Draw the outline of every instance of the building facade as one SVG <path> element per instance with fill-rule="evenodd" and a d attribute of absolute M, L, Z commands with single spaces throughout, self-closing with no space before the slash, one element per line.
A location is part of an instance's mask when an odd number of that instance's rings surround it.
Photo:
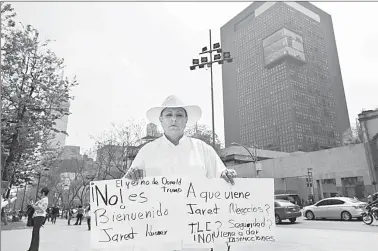
<path fill-rule="evenodd" d="M 373 178 L 373 185 L 375 186 L 375 190 L 378 191 L 377 180 L 378 182 L 378 108 L 374 110 L 365 111 L 358 115 L 362 133 L 363 143 L 365 148 L 366 156 L 368 160 L 369 169 Z"/>
<path fill-rule="evenodd" d="M 67 146 L 64 146 L 61 154 L 60 157 L 59 155 L 60 159 L 80 159 L 81 157 L 80 150 L 80 146 L 78 146 L 66 145 Z"/>
<path fill-rule="evenodd" d="M 232 142 L 238 142 L 245 145 L 254 145 L 260 148 L 278 151 L 292 152 L 299 151 L 313 151 L 335 147 L 340 145 L 343 132 L 350 128 L 350 124 L 332 22 L 331 16 L 308 2 L 254 2 L 221 28 L 221 38 L 222 48 L 226 51 L 230 51 L 234 59 L 234 63 L 222 65 L 225 141 L 227 147 Z"/>
<path fill-rule="evenodd" d="M 371 194 L 377 191 L 373 183 L 374 179 L 369 169 L 368 160 L 365 153 L 364 144 L 356 144 L 347 146 L 306 153 L 292 153 L 286 156 L 263 160 L 258 163 L 261 168 L 259 175 L 260 178 L 274 178 L 275 193 L 295 193 L 305 200 L 310 196 L 314 196 L 315 200 L 338 195 L 349 197 L 357 197 L 363 200 L 369 193 Z M 228 167 L 236 170 L 239 177 L 248 178 L 252 178 L 256 177 L 256 165 L 252 162 L 248 163 L 235 165 L 228 165 Z M 308 174 L 311 170 L 311 175 Z"/>
<path fill-rule="evenodd" d="M 230 146 L 220 150 L 220 157 L 226 166 L 233 166 L 235 165 L 247 163 L 255 161 L 260 161 L 264 160 L 277 158 L 289 156 L 291 155 L 290 153 L 259 149 L 248 148 L 248 151 L 242 147 L 240 146 Z M 255 156 L 251 156 L 251 153 L 257 155 Z"/>
<path fill-rule="evenodd" d="M 50 141 L 50 145 L 55 148 L 57 148 L 64 147 L 66 142 L 67 135 L 63 133 L 56 133 L 54 132 Z M 57 130 L 67 132 L 68 120 L 68 115 L 65 115 L 58 119 L 54 122 L 56 123 L 54 127 Z M 67 113 L 69 112 L 70 104 L 69 102 L 66 102 L 61 104 L 61 108 L 65 108 L 64 109 Z"/>

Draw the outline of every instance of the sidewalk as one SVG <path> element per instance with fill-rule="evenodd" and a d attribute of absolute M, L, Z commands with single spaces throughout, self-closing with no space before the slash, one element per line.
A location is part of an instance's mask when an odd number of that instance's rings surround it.
<path fill-rule="evenodd" d="M 90 251 L 90 233 L 87 228 L 86 222 L 83 222 L 81 226 L 67 225 L 67 220 L 62 219 L 58 219 L 55 225 L 51 224 L 51 222 L 47 222 L 41 229 L 40 236 L 40 251 Z M 29 247 L 31 239 L 32 228 L 26 228 L 28 229 L 17 230 L 1 231 L 1 251 L 26 251 Z"/>
<path fill-rule="evenodd" d="M 369 232 L 351 231 L 298 228 L 291 228 L 283 226 L 276 227 L 276 242 L 259 244 L 252 247 L 242 246 L 232 248 L 231 251 L 249 251 L 253 250 L 274 251 L 334 251 L 371 251 L 376 249 L 374 240 L 378 239 L 378 232 Z M 90 251 L 90 233 L 87 229 L 87 225 L 83 222 L 82 226 L 68 226 L 66 220 L 58 219 L 56 225 L 52 225 L 49 221 L 41 230 L 41 236 L 40 251 Z M 32 228 L 20 230 L 2 231 L 1 235 L 2 240 L 1 245 L 1 251 L 26 251 L 30 244 Z M 219 249 L 213 250 L 218 251 Z"/>

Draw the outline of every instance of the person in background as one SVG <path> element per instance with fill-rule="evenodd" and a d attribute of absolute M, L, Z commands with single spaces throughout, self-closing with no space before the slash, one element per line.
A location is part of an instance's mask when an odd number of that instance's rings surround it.
<path fill-rule="evenodd" d="M 4 225 L 8 225 L 7 215 L 5 207 L 2 207 L 1 210 L 1 220 L 3 221 Z"/>
<path fill-rule="evenodd" d="M 372 197 L 370 193 L 368 193 L 367 199 L 368 203 L 372 202 Z"/>
<path fill-rule="evenodd" d="M 46 211 L 46 216 L 45 221 L 46 223 L 46 219 L 49 223 L 51 217 L 52 207 L 48 207 Z"/>
<path fill-rule="evenodd" d="M 85 211 L 86 218 L 87 220 L 88 229 L 90 232 L 91 228 L 91 221 L 90 210 L 90 206 L 89 204 Z"/>
<path fill-rule="evenodd" d="M 73 225 L 81 225 L 84 212 L 84 210 L 82 206 L 83 205 L 80 205 L 77 212 L 77 220 L 75 224 Z"/>
<path fill-rule="evenodd" d="M 33 226 L 33 217 L 32 219 L 35 210 L 34 209 L 31 205 L 30 203 L 28 206 L 27 204 L 27 209 L 26 213 L 27 219 L 27 226 L 29 227 Z"/>
<path fill-rule="evenodd" d="M 6 194 L 3 194 L 2 197 L 1 214 L 1 219 L 4 224 L 4 225 L 8 225 L 8 220 L 7 209 L 8 207 L 11 203 L 10 199 L 6 197 Z M 3 203 L 4 201 L 4 205 L 3 207 Z"/>
<path fill-rule="evenodd" d="M 73 215 L 73 212 L 71 208 L 68 208 L 67 213 L 68 217 L 67 215 L 68 223 L 69 226 Z"/>
<path fill-rule="evenodd" d="M 58 216 L 59 212 L 59 208 L 57 206 L 53 206 L 55 207 L 52 207 L 51 211 L 52 215 L 52 219 L 51 220 L 52 224 L 56 224 L 56 220 Z"/>
<path fill-rule="evenodd" d="M 35 209 L 33 216 L 33 227 L 31 243 L 29 248 L 28 251 L 38 251 L 39 249 L 40 237 L 40 229 L 44 221 L 46 216 L 46 212 L 48 205 L 48 198 L 47 196 L 49 192 L 49 188 L 45 187 L 41 189 L 40 194 L 41 199 L 34 204 L 30 205 Z"/>

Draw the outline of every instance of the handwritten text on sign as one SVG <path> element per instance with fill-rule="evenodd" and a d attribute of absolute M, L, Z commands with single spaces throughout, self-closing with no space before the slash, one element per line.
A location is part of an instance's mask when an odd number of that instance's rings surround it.
<path fill-rule="evenodd" d="M 226 242 L 230 243 L 241 242 L 270 242 L 275 241 L 273 232 L 274 224 L 274 186 L 273 179 L 237 179 L 233 187 L 220 179 L 206 180 L 193 180 L 188 182 L 185 186 L 186 188 L 185 199 L 187 210 L 186 220 L 187 226 L 184 239 L 184 246 L 189 247 L 212 247 L 214 243 Z"/>
<path fill-rule="evenodd" d="M 91 183 L 90 191 L 93 226 L 91 233 L 92 249 L 99 248 L 113 249 L 121 247 L 137 245 L 144 246 L 148 243 L 150 245 L 156 245 L 160 243 L 173 243 L 173 239 L 177 246 L 181 241 L 180 230 L 183 228 L 177 223 L 184 209 L 180 209 L 180 205 L 184 206 L 183 202 L 179 202 L 183 197 L 180 192 L 182 191 L 182 181 L 180 178 L 174 179 L 170 179 L 166 177 L 150 177 L 140 181 L 132 181 L 125 179 L 97 181 Z"/>
<path fill-rule="evenodd" d="M 236 179 L 234 187 L 221 179 L 188 179 L 173 177 L 150 177 L 137 182 L 125 179 L 100 181 L 91 183 L 91 206 L 93 217 L 93 226 L 91 235 L 93 248 L 100 248 L 113 249 L 128 246 L 154 246 L 169 243 L 176 248 L 183 241 L 184 247 L 213 247 L 214 243 L 232 243 L 269 242 L 274 241 L 274 232 L 273 179 Z"/>

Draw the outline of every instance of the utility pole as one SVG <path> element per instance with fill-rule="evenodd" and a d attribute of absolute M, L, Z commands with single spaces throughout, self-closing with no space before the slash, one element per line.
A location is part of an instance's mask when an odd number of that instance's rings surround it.
<path fill-rule="evenodd" d="M 309 188 L 309 193 L 311 196 L 313 200 L 314 203 L 314 196 L 313 181 L 313 177 L 312 168 L 309 168 L 307 169 L 308 173 L 307 171 L 308 176 L 307 185 Z"/>
<path fill-rule="evenodd" d="M 211 98 L 212 116 L 212 127 L 213 147 L 215 150 L 215 128 L 214 103 L 213 84 L 213 65 L 214 64 L 210 63 L 209 67 L 210 67 L 210 71 L 211 93 Z M 209 31 L 209 46 L 210 50 L 209 51 L 210 57 L 210 61 L 211 63 L 212 62 L 213 54 L 212 47 L 212 43 L 211 28 Z"/>
<path fill-rule="evenodd" d="M 234 60 L 231 57 L 230 52 L 223 52 L 219 43 L 212 44 L 212 34 L 210 28 L 209 33 L 209 49 L 207 46 L 202 48 L 202 52 L 198 55 L 209 54 L 210 58 L 209 60 L 207 56 L 201 58 L 201 63 L 199 59 L 192 59 L 192 65 L 190 66 L 190 70 L 195 70 L 198 65 L 199 70 L 205 67 L 210 68 L 210 75 L 211 95 L 212 118 L 212 139 L 213 137 L 212 144 L 215 150 L 215 125 L 214 104 L 213 81 L 213 63 L 223 64 L 225 60 L 226 62 L 230 63 Z M 213 60 L 213 53 L 216 52 L 216 53 Z"/>

